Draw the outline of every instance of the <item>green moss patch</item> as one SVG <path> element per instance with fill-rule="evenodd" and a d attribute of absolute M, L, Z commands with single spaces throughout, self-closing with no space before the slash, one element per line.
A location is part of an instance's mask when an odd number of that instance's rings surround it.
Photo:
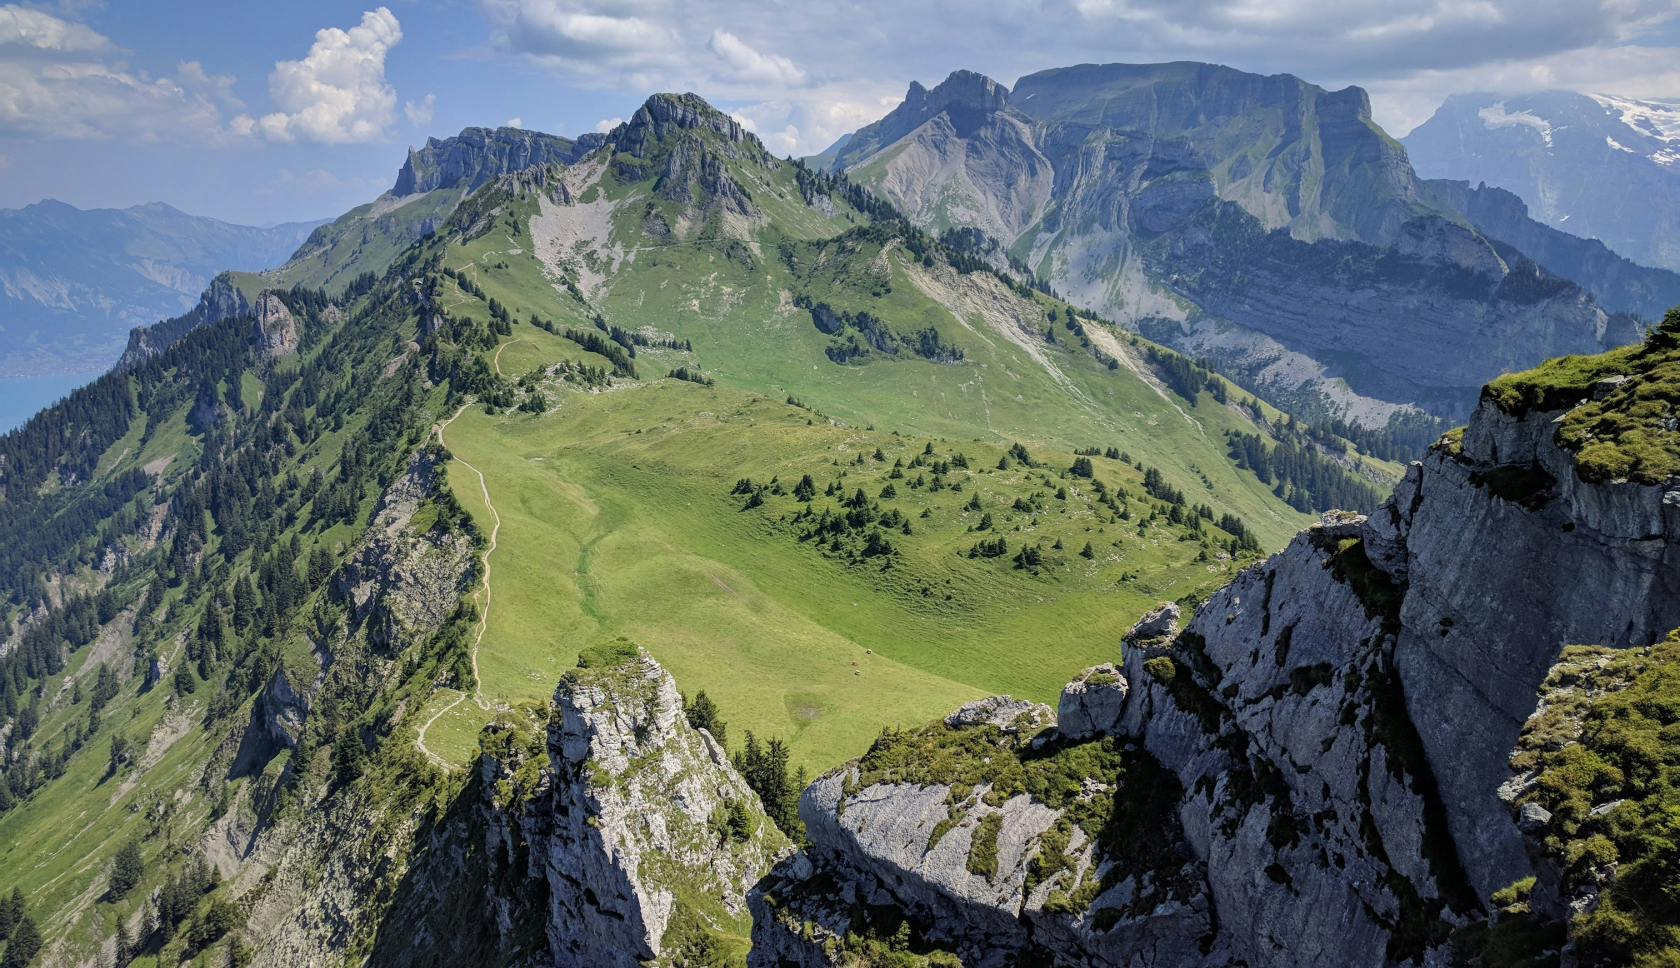
<path fill-rule="evenodd" d="M 600 670 L 617 668 L 635 660 L 639 653 L 638 647 L 623 637 L 612 641 L 585 648 L 579 652 L 578 667 L 582 669 Z"/>
<path fill-rule="evenodd" d="M 994 879 L 998 871 L 998 839 L 1002 826 L 1001 814 L 991 813 L 981 819 L 976 828 L 972 838 L 966 864 L 967 869 L 970 873 L 990 879 Z"/>
<path fill-rule="evenodd" d="M 1558 428 L 1556 442 L 1575 453 L 1577 474 L 1588 483 L 1622 479 L 1655 485 L 1680 472 L 1680 437 L 1672 426 L 1680 400 L 1680 310 L 1670 310 L 1658 331 L 1641 343 L 1594 356 L 1570 356 L 1551 360 L 1532 370 L 1501 377 L 1485 386 L 1483 394 L 1506 412 L 1520 417 L 1531 411 L 1570 410 Z M 1617 376 L 1626 380 L 1593 400 L 1598 382 Z"/>
<path fill-rule="evenodd" d="M 1525 725 L 1512 766 L 1539 772 L 1536 784 L 1520 801 L 1538 803 L 1553 815 L 1541 834 L 1543 847 L 1563 868 L 1562 895 L 1570 898 L 1583 888 L 1599 890 L 1597 907 L 1576 915 L 1569 926 L 1582 966 L 1680 963 L 1680 637 L 1672 632 L 1667 640 L 1647 650 L 1568 646 L 1547 680 L 1548 709 Z"/>

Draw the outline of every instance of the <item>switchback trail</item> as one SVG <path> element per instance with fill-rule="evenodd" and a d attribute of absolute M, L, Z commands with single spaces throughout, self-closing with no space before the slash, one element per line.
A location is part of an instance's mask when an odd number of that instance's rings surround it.
<path fill-rule="evenodd" d="M 482 696 L 477 658 L 480 643 L 487 626 L 491 600 L 491 567 L 490 558 L 497 546 L 500 523 L 499 514 L 491 501 L 484 475 L 474 466 L 457 456 L 453 458 L 478 476 L 485 504 L 493 519 L 489 544 L 482 557 L 483 570 L 482 581 L 484 599 L 479 626 L 469 653 L 474 681 L 472 699 L 482 710 L 490 707 Z M 467 697 L 467 693 L 463 692 L 458 697 L 440 709 L 422 725 L 417 738 L 417 745 L 423 754 L 437 764 L 447 769 L 451 768 L 449 763 L 431 751 L 425 744 L 426 733 L 432 724 Z M 471 405 L 471 400 L 465 403 L 447 420 L 435 426 L 439 444 L 446 447 L 443 430 Z"/>

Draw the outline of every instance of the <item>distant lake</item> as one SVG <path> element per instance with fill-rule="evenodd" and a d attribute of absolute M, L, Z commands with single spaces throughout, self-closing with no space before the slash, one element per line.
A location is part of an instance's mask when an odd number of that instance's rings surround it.
<path fill-rule="evenodd" d="M 73 390 L 89 383 L 102 374 L 96 373 L 64 374 L 0 379 L 0 435 L 20 426 L 36 413 L 65 396 Z"/>

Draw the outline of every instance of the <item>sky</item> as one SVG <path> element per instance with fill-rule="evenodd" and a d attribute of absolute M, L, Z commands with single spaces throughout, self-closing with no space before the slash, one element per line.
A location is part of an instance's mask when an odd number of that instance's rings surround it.
<path fill-rule="evenodd" d="M 811 154 L 892 109 L 913 79 L 931 86 L 955 69 L 977 70 L 1007 84 L 1033 71 L 1081 63 L 1205 60 L 1260 73 L 1292 73 L 1333 90 L 1355 83 L 1371 92 L 1376 120 L 1397 137 L 1424 121 L 1449 93 L 1559 88 L 1649 98 L 1680 97 L 1680 0 L 825 0 L 392 0 L 373 2 L 202 0 L 56 0 L 0 4 L 0 209 L 53 198 L 87 209 L 163 201 L 187 212 L 253 225 L 332 217 L 387 190 L 411 146 L 473 126 L 510 124 L 574 137 L 626 118 L 654 91 L 694 91 L 743 120 L 777 154 Z"/>

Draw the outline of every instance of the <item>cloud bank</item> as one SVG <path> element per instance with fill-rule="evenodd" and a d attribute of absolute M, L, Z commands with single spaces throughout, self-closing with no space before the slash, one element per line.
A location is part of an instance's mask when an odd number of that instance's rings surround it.
<path fill-rule="evenodd" d="M 91 28 L 36 8 L 10 4 L 0 6 L 0 134 L 40 139 L 116 139 L 133 142 L 222 147 L 257 144 L 261 141 L 348 144 L 390 141 L 398 97 L 385 75 L 386 56 L 403 39 L 399 20 L 384 6 L 364 13 L 359 24 L 348 29 L 322 28 L 302 59 L 278 61 L 267 80 L 274 111 L 254 119 L 234 92 L 236 77 L 208 74 L 196 60 L 179 62 L 172 77 L 151 77 L 124 67 L 125 50 Z M 404 113 L 411 124 L 423 125 L 431 121 L 435 97 L 429 93 L 423 100 L 406 102 Z"/>
<path fill-rule="evenodd" d="M 964 0 L 855 0 L 815 6 L 767 0 L 478 0 L 493 56 L 520 58 L 577 84 L 630 94 L 691 89 L 721 101 L 753 125 L 774 151 L 812 152 L 891 108 L 912 78 L 932 85 L 956 68 L 976 69 L 1008 84 L 1030 71 L 1087 62 L 1206 60 L 1264 73 L 1292 73 L 1332 88 L 1358 83 L 1372 91 L 1380 122 L 1401 133 L 1423 120 L 1449 92 L 1495 86 L 1516 91 L 1552 86 L 1603 89 L 1644 96 L 1680 96 L 1680 51 L 1670 36 L 1676 0 Z"/>

